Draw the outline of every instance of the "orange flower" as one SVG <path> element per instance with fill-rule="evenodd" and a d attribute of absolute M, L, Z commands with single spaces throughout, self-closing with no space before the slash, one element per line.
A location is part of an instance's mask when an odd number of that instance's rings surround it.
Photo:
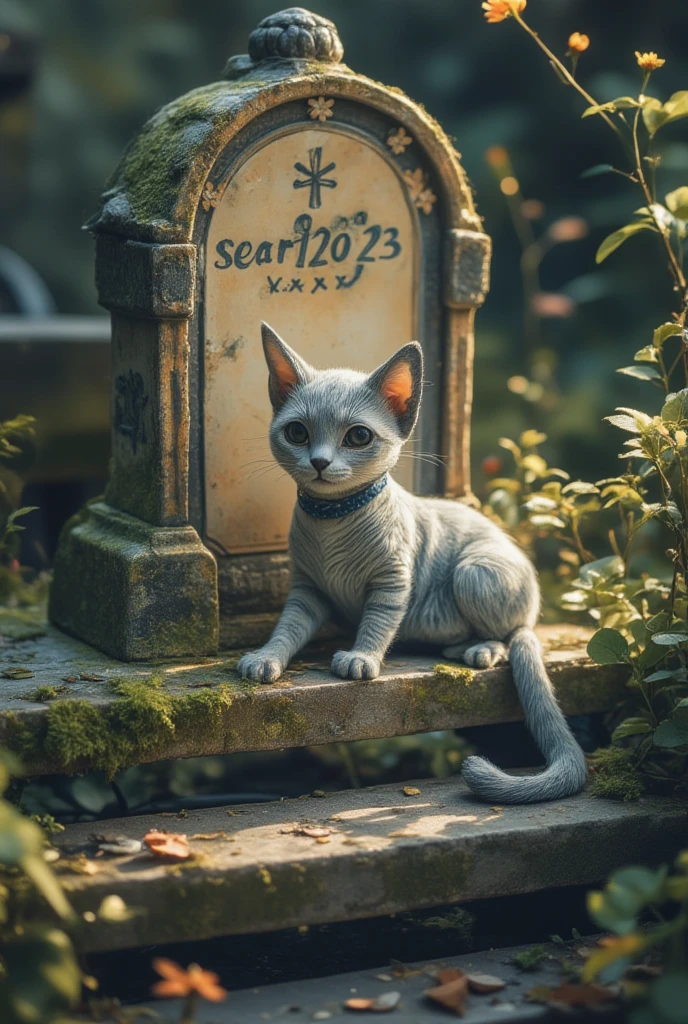
<path fill-rule="evenodd" d="M 498 23 L 517 13 L 521 13 L 525 8 L 527 4 L 527 0 L 486 0 L 482 3 L 482 7 L 485 12 L 485 19 L 490 23 Z"/>
<path fill-rule="evenodd" d="M 666 62 L 665 59 L 659 58 L 656 52 L 645 52 L 635 51 L 635 54 L 639 67 L 647 71 L 653 71 L 663 67 Z"/>
<path fill-rule="evenodd" d="M 582 53 L 588 49 L 590 45 L 590 40 L 588 35 L 579 32 L 575 32 L 570 35 L 568 42 L 569 52 L 572 54 L 578 54 Z"/>
<path fill-rule="evenodd" d="M 186 997 L 196 994 L 211 1002 L 222 1002 L 226 997 L 228 993 L 219 983 L 219 978 L 217 974 L 203 970 L 198 964 L 192 964 L 185 970 L 173 961 L 165 958 L 155 958 L 152 963 L 154 969 L 164 980 L 156 983 L 152 988 L 152 992 L 158 997 Z"/>

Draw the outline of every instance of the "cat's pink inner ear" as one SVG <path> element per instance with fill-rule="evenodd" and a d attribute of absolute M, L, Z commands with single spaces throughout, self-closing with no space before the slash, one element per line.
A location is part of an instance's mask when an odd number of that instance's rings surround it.
<path fill-rule="evenodd" d="M 381 385 L 381 393 L 396 415 L 402 415 L 407 412 L 409 402 L 413 393 L 413 379 L 410 364 L 404 360 L 392 366 L 384 378 Z"/>
<path fill-rule="evenodd" d="M 281 400 L 285 399 L 291 390 L 295 388 L 299 382 L 295 368 L 287 359 L 278 346 L 269 343 L 266 347 L 270 372 L 277 387 L 277 391 Z"/>

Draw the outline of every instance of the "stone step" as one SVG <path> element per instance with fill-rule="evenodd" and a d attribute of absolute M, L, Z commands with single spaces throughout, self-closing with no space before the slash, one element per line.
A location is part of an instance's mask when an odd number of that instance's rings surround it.
<path fill-rule="evenodd" d="M 164 759 L 285 748 L 517 721 L 523 716 L 507 665 L 476 671 L 457 665 L 437 670 L 437 656 L 390 655 L 380 679 L 373 681 L 343 681 L 332 676 L 328 668 L 335 641 L 329 641 L 304 653 L 275 685 L 261 686 L 240 681 L 235 669 L 237 658 L 226 654 L 197 661 L 125 664 L 114 660 L 44 623 L 35 637 L 7 639 L 0 651 L 0 742 L 18 753 L 28 776 L 103 768 L 112 774 L 122 767 Z M 572 625 L 540 628 L 549 673 L 566 715 L 608 711 L 623 697 L 626 673 L 622 666 L 596 666 L 587 658 L 585 647 L 590 632 Z"/>
<path fill-rule="evenodd" d="M 202 1004 L 195 1017 L 198 1024 L 263 1024 L 267 1021 L 341 1021 L 355 1019 L 356 1015 L 347 1012 L 346 1003 L 352 999 L 378 999 L 384 995 L 396 1003 L 395 992 L 400 997 L 392 1017 L 394 1024 L 435 1024 L 452 1018 L 441 1007 L 424 996 L 424 992 L 436 985 L 435 974 L 440 969 L 455 968 L 472 977 L 482 974 L 505 982 L 501 990 L 483 993 L 469 992 L 463 1018 L 464 1024 L 488 1024 L 507 1019 L 513 1024 L 550 1020 L 551 1006 L 528 998 L 534 989 L 541 989 L 537 996 L 543 999 L 542 987 L 554 989 L 570 977 L 562 967 L 562 959 L 575 966 L 582 965 L 586 946 L 594 945 L 594 940 L 586 939 L 559 945 L 547 942 L 542 945 L 542 959 L 532 970 L 523 971 L 515 959 L 533 948 L 521 946 L 486 951 L 403 965 L 385 963 L 376 968 L 229 992 L 223 1004 Z M 155 1001 L 143 1004 L 148 1010 L 168 1013 L 175 1021 L 181 1014 L 182 1000 Z M 231 964 L 219 973 L 223 985 L 231 985 Z M 372 1014 L 360 1014 L 363 1020 L 372 1020 Z"/>
<path fill-rule="evenodd" d="M 84 950 L 102 951 L 364 918 L 464 901 L 600 882 L 614 869 L 633 862 L 654 864 L 671 859 L 686 840 L 685 802 L 682 798 L 654 797 L 630 803 L 603 801 L 586 794 L 551 804 L 497 808 L 478 803 L 456 778 L 421 781 L 414 787 L 386 786 L 229 809 L 194 811 L 183 817 L 154 815 L 72 825 L 54 839 L 62 855 L 56 863 L 71 901 L 80 913 L 96 910 L 106 895 L 119 894 L 131 908 L 141 911 L 128 920 L 112 924 L 96 920 L 84 925 L 79 940 Z M 124 856 L 100 855 L 92 834 L 140 839 L 151 829 L 186 833 L 193 857 L 174 863 L 164 862 L 146 851 Z M 321 829 L 330 834 L 298 834 L 303 827 Z"/>

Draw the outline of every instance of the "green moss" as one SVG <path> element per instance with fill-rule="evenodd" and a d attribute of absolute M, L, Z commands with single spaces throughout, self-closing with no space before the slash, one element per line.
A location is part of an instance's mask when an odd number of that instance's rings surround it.
<path fill-rule="evenodd" d="M 420 845 L 407 847 L 404 856 L 385 857 L 377 865 L 381 875 L 383 898 L 382 913 L 386 908 L 393 909 L 413 903 L 420 883 L 422 887 L 422 903 L 439 905 L 460 899 L 465 891 L 467 880 L 474 866 L 473 855 L 460 849 L 453 849 L 450 855 L 443 847 Z"/>
<path fill-rule="evenodd" d="M 41 815 L 35 814 L 30 816 L 30 820 L 39 826 L 43 831 L 46 836 L 50 838 L 54 835 L 65 831 L 65 826 L 57 822 L 53 816 L 49 814 Z"/>
<path fill-rule="evenodd" d="M 630 801 L 639 799 L 643 794 L 645 787 L 643 779 L 637 767 L 633 752 L 619 747 L 610 747 L 596 751 L 591 760 L 591 770 L 593 779 L 591 791 L 594 796 L 617 800 Z"/>
<path fill-rule="evenodd" d="M 232 703 L 231 688 L 221 685 L 212 689 L 197 690 L 181 695 L 170 694 L 165 688 L 162 676 L 113 678 L 111 685 L 118 699 L 106 709 L 86 700 L 64 700 L 56 702 L 38 722 L 29 724 L 7 715 L 9 730 L 8 746 L 29 764 L 49 762 L 53 770 L 67 772 L 93 768 L 106 771 L 111 778 L 121 769 L 165 754 L 171 742 L 189 743 L 201 732 L 205 741 L 220 730 L 225 738 L 224 713 Z"/>
<path fill-rule="evenodd" d="M 41 637 L 45 635 L 45 607 L 41 605 L 25 608 L 0 608 L 0 636 L 11 641 L 24 641 Z"/>
<path fill-rule="evenodd" d="M 522 971 L 529 971 L 534 970 L 546 956 L 545 948 L 541 945 L 536 945 L 514 956 L 514 962 Z"/>
<path fill-rule="evenodd" d="M 295 745 L 304 742 L 309 726 L 309 721 L 306 716 L 297 711 L 293 698 L 285 696 L 277 699 L 261 700 L 260 714 L 257 724 L 257 728 L 261 739 L 265 741 L 284 740 Z"/>
<path fill-rule="evenodd" d="M 40 703 L 54 700 L 60 693 L 65 691 L 66 687 L 57 687 L 50 685 L 44 685 L 39 687 L 31 694 L 26 698 L 32 701 Z"/>

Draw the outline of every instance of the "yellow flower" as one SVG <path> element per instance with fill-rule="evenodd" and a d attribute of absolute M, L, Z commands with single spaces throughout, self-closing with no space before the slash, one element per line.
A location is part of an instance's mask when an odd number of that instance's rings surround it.
<path fill-rule="evenodd" d="M 582 53 L 588 49 L 590 45 L 590 40 L 588 35 L 579 32 L 575 32 L 570 35 L 568 42 L 569 52 L 573 54 L 578 54 Z"/>
<path fill-rule="evenodd" d="M 656 52 L 645 52 L 635 51 L 635 55 L 639 66 L 644 70 L 649 71 L 653 71 L 663 67 L 666 62 L 665 59 L 659 58 Z"/>
<path fill-rule="evenodd" d="M 482 7 L 485 12 L 485 17 L 488 23 L 498 23 L 517 13 L 521 13 L 526 8 L 527 0 L 486 0 L 482 3 Z"/>

